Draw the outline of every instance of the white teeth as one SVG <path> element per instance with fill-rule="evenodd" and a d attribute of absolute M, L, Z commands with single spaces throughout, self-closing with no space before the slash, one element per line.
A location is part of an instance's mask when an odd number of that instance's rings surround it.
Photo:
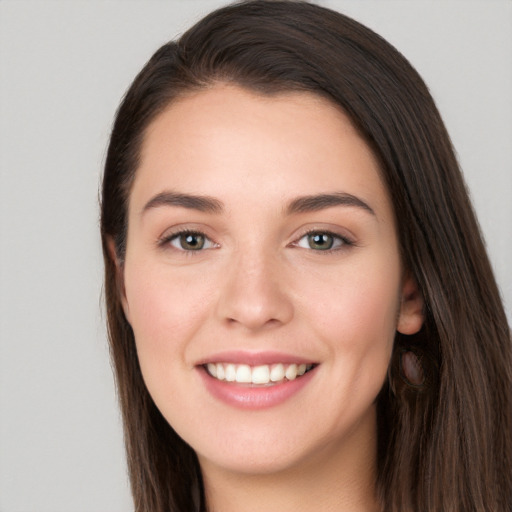
<path fill-rule="evenodd" d="M 273 382 L 277 382 L 283 380 L 285 376 L 285 372 L 283 364 L 277 364 L 272 366 L 272 368 L 270 372 L 270 380 Z"/>
<path fill-rule="evenodd" d="M 236 382 L 241 383 L 251 383 L 252 381 L 251 369 L 250 366 L 246 365 L 239 365 L 236 370 Z"/>
<path fill-rule="evenodd" d="M 268 384 L 270 377 L 270 371 L 268 365 L 264 365 L 262 366 L 254 367 L 252 370 L 252 384 Z"/>
<path fill-rule="evenodd" d="M 296 378 L 297 374 L 297 365 L 293 364 L 291 365 L 289 365 L 285 372 L 285 375 L 288 380 L 293 380 Z"/>
<path fill-rule="evenodd" d="M 207 366 L 208 371 L 213 377 L 217 377 L 217 365 L 213 363 L 208 363 Z"/>
<path fill-rule="evenodd" d="M 220 380 L 224 380 L 225 376 L 225 370 L 224 365 L 220 364 L 222 363 L 218 363 L 214 366 L 216 366 L 216 373 L 214 376 L 212 373 L 212 375 Z"/>
<path fill-rule="evenodd" d="M 234 364 L 227 364 L 225 368 L 225 380 L 229 382 L 234 382 L 236 379 L 236 368 Z"/>
<path fill-rule="evenodd" d="M 303 375 L 308 371 L 313 368 L 313 364 L 285 364 L 281 363 L 270 365 L 263 365 L 252 367 L 246 364 L 236 365 L 232 363 L 207 363 L 206 368 L 211 376 L 219 380 L 244 384 L 267 385 L 282 382 L 286 379 L 289 381 L 293 380 Z"/>

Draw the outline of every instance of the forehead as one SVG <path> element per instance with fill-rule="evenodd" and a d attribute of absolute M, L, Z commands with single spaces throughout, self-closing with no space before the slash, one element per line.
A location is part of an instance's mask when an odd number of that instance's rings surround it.
<path fill-rule="evenodd" d="M 264 189 L 272 189 L 277 197 L 326 192 L 348 187 L 364 196 L 371 196 L 374 201 L 387 202 L 387 195 L 381 180 L 378 162 L 370 148 L 357 131 L 348 117 L 338 106 L 324 98 L 311 93 L 293 92 L 267 96 L 256 94 L 232 85 L 217 85 L 210 88 L 189 94 L 176 100 L 149 125 L 142 144 L 140 163 L 135 179 L 132 199 L 139 204 L 151 195 L 169 189 L 220 197 L 257 196 Z"/>

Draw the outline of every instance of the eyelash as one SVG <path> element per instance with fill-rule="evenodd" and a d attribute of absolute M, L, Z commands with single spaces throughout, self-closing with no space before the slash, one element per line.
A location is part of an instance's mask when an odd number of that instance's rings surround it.
<path fill-rule="evenodd" d="M 158 241 L 158 247 L 164 247 L 170 245 L 175 249 L 182 252 L 187 253 L 201 252 L 204 250 L 204 246 L 198 249 L 186 249 L 182 247 L 180 248 L 171 245 L 173 241 L 178 240 L 182 237 L 187 236 L 201 237 L 204 238 L 205 244 L 212 244 L 214 247 L 207 247 L 207 249 L 214 248 L 217 244 L 211 240 L 208 236 L 203 233 L 199 231 L 193 230 L 182 230 L 166 236 Z"/>
<path fill-rule="evenodd" d="M 328 230 L 313 229 L 303 234 L 299 239 L 291 244 L 291 246 L 307 249 L 320 253 L 329 254 L 341 250 L 345 250 L 354 245 L 353 241 L 346 237 Z M 186 230 L 178 231 L 166 236 L 158 241 L 158 247 L 164 247 L 170 245 L 177 250 L 189 254 L 202 252 L 203 250 L 217 247 L 219 246 L 201 231 L 190 230 Z M 304 247 L 299 245 L 302 240 L 314 235 L 332 237 L 333 240 L 332 245 L 336 246 L 325 249 L 315 249 L 311 247 Z M 202 246 L 198 249 L 187 249 L 182 246 L 180 247 L 173 246 L 172 242 L 178 240 L 186 235 L 197 237 L 203 237 L 205 245 L 211 244 L 211 246 L 206 248 Z"/>
<path fill-rule="evenodd" d="M 356 245 L 353 241 L 346 237 L 328 230 L 317 229 L 313 229 L 306 232 L 295 242 L 291 245 L 301 247 L 299 245 L 300 241 L 304 239 L 313 235 L 322 235 L 332 237 L 333 241 L 333 245 L 335 245 L 337 240 L 339 245 L 336 247 L 330 247 L 327 249 L 314 249 L 309 246 L 309 249 L 315 252 L 321 253 L 328 254 L 342 250 L 346 250 L 350 247 Z M 308 247 L 302 247 L 307 249 Z"/>

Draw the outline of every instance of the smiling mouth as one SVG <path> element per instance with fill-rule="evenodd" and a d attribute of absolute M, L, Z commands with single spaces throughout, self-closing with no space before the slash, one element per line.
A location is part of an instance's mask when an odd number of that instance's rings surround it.
<path fill-rule="evenodd" d="M 264 365 L 252 366 L 245 364 L 221 363 L 209 363 L 202 366 L 211 377 L 223 382 L 229 382 L 253 386 L 272 386 L 294 380 L 301 377 L 313 369 L 317 365 L 313 364 L 297 364 L 293 363 L 289 364 L 280 363 L 269 365 Z"/>

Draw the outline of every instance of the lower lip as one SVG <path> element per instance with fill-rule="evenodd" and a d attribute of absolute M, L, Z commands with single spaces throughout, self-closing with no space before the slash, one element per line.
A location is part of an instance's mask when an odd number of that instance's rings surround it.
<path fill-rule="evenodd" d="M 232 382 L 221 381 L 209 375 L 203 367 L 198 368 L 205 385 L 208 391 L 216 398 L 229 405 L 234 407 L 253 410 L 269 408 L 280 404 L 286 401 L 295 395 L 311 381 L 315 368 L 314 368 L 296 379 L 269 386 L 253 387 Z"/>

